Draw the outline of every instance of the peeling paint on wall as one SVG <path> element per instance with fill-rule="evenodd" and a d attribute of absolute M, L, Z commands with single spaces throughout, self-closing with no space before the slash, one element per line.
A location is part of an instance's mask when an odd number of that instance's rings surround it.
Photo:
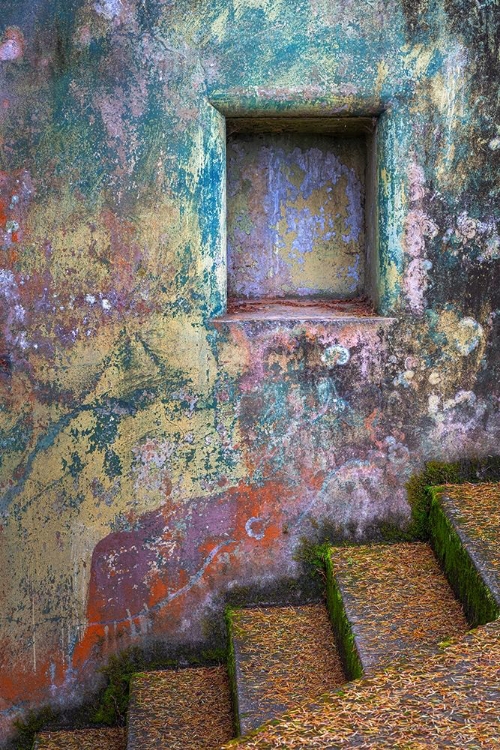
<path fill-rule="evenodd" d="M 226 591 L 298 575 L 297 546 L 324 526 L 359 539 L 387 521 L 402 524 L 409 518 L 404 482 L 427 459 L 446 459 L 498 452 L 500 353 L 498 166 L 498 24 L 493 3 L 437 2 L 433 3 L 325 1 L 213 0 L 207 3 L 121 0 L 6 0 L 0 31 L 0 654 L 0 725 L 5 738 L 14 717 L 49 700 L 67 706 L 94 687 L 96 669 L 108 655 L 130 644 L 202 642 L 207 620 L 218 620 Z M 378 314 L 304 319 L 300 314 L 214 321 L 226 310 L 227 286 L 224 110 L 231 117 L 377 117 L 366 219 L 367 265 L 355 264 L 358 222 L 358 184 L 338 154 L 330 155 L 328 179 L 338 174 L 342 208 L 325 229 L 318 218 L 326 205 L 327 180 L 312 181 L 315 158 L 283 149 L 280 165 L 287 164 L 287 196 L 266 232 L 280 231 L 287 294 L 332 290 L 332 279 L 316 266 L 304 282 L 303 270 L 318 250 L 317 237 L 333 230 L 353 255 L 342 278 L 342 293 L 358 294 L 363 273 Z M 238 206 L 239 228 L 257 270 L 267 278 L 253 229 L 256 214 L 243 202 Z M 249 166 L 243 153 L 238 180 Z"/>
<path fill-rule="evenodd" d="M 228 296 L 236 298 L 292 297 L 300 296 L 348 299 L 364 294 L 365 239 L 364 234 L 365 150 L 363 141 L 352 138 L 341 140 L 325 136 L 290 134 L 286 136 L 266 135 L 233 137 L 227 145 Z"/>

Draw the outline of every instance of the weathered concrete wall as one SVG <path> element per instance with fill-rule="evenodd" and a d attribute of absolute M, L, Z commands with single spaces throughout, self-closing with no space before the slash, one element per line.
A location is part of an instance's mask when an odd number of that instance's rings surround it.
<path fill-rule="evenodd" d="M 344 299 L 358 297 L 364 293 L 365 225 L 365 194 L 366 148 L 363 140 L 355 138 L 335 138 L 325 135 L 295 133 L 291 134 L 236 135 L 228 140 L 226 153 L 227 175 L 226 183 L 228 296 L 237 299 L 245 298 L 320 297 Z"/>
<path fill-rule="evenodd" d="M 30 703 L 69 701 L 100 658 L 133 642 L 160 637 L 173 643 L 199 639 L 223 588 L 297 574 L 293 554 L 301 539 L 326 522 L 360 535 L 385 520 L 406 520 L 405 480 L 425 459 L 497 452 L 500 430 L 498 167 L 500 140 L 498 102 L 498 29 L 495 2 L 376 0 L 174 0 L 3 0 L 0 51 L 0 235 L 1 345 L 0 708 L 3 728 Z M 211 316 L 224 312 L 226 296 L 224 197 L 225 143 L 222 111 L 231 114 L 380 114 L 377 174 L 380 262 L 371 272 L 381 312 L 396 317 L 394 324 L 269 321 L 212 326 Z"/>

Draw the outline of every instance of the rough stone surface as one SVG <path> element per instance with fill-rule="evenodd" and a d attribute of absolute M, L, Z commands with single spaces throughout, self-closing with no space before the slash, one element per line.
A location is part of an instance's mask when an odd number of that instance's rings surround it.
<path fill-rule="evenodd" d="M 323 604 L 310 604 L 297 607 L 271 607 L 235 610 L 232 614 L 232 635 L 235 664 L 235 685 L 237 697 L 240 732 L 243 735 L 294 706 L 314 698 L 344 683 L 345 679 L 326 608 Z"/>
<path fill-rule="evenodd" d="M 38 734 L 34 746 L 34 750 L 125 750 L 126 746 L 125 729 L 89 729 L 69 731 L 58 731 L 42 732 Z"/>
<path fill-rule="evenodd" d="M 231 745 L 262 750 L 273 748 L 321 748 L 332 750 L 343 748 L 395 748 L 416 750 L 467 747 L 489 750 L 499 747 L 498 728 L 500 721 L 500 619 L 473 632 L 422 663 L 409 666 L 403 670 L 393 668 L 382 671 L 370 678 L 350 683 L 337 694 L 333 693 L 310 705 L 300 707 L 254 736 Z"/>
<path fill-rule="evenodd" d="M 468 627 L 461 605 L 456 599 L 429 545 L 424 543 L 399 544 L 362 546 L 330 549 L 334 577 L 341 594 L 344 609 L 354 637 L 354 645 L 364 674 L 370 674 L 379 669 L 420 656 L 425 663 L 426 654 L 437 650 L 440 642 L 466 632 Z"/>
<path fill-rule="evenodd" d="M 305 536 L 314 542 L 326 529 L 358 540 L 388 522 L 403 523 L 409 518 L 404 482 L 426 460 L 496 453 L 500 444 L 500 253 L 498 221 L 498 15 L 495 2 L 376 0 L 2 0 L 0 30 L 0 737 L 5 738 L 15 717 L 50 702 L 62 708 L 98 688 L 98 669 L 111 654 L 130 646 L 208 641 L 209 624 L 221 621 L 226 591 L 298 575 L 297 550 Z M 227 312 L 225 118 L 286 117 L 377 117 L 377 161 L 371 194 L 378 205 L 365 219 L 379 256 L 365 271 L 378 319 L 250 321 L 214 326 L 211 319 Z M 397 318 L 390 327 L 380 317 Z"/>
<path fill-rule="evenodd" d="M 189 668 L 176 671 L 157 671 L 135 675 L 131 685 L 131 698 L 128 716 L 128 735 L 127 750 L 151 750 L 158 748 L 168 748 L 172 750 L 216 750 L 234 736 L 232 711 L 227 673 L 224 667 L 208 668 Z"/>

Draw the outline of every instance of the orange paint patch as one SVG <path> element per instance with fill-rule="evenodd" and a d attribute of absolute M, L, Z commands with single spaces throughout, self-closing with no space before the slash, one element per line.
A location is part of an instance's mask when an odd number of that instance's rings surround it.
<path fill-rule="evenodd" d="M 275 563 L 288 513 L 300 504 L 300 494 L 293 492 L 284 484 L 273 482 L 259 486 L 242 483 L 216 496 L 192 500 L 192 516 L 182 502 L 174 507 L 171 501 L 159 509 L 133 519 L 133 530 L 111 534 L 100 542 L 94 550 L 88 598 L 87 619 L 89 623 L 83 638 L 74 651 L 72 665 L 81 668 L 113 650 L 121 650 L 138 638 L 145 626 L 150 634 L 156 633 L 175 642 L 184 628 L 185 619 L 200 616 L 206 606 L 207 597 L 225 589 L 229 582 L 244 578 L 251 563 L 253 573 L 267 570 L 272 559 Z M 316 474 L 315 481 L 321 485 L 322 475 Z M 187 525 L 179 521 L 189 516 L 191 520 Z"/>

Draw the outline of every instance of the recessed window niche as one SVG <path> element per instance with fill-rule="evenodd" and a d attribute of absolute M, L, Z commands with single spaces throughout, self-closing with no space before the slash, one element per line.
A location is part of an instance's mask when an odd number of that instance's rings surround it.
<path fill-rule="evenodd" d="M 354 309 L 370 297 L 374 249 L 374 180 L 370 173 L 374 135 L 374 118 L 349 118 L 334 120 L 326 118 L 227 118 L 226 180 L 227 214 L 227 280 L 228 312 L 270 309 L 274 306 L 291 310 L 312 306 L 333 309 L 343 302 Z"/>

